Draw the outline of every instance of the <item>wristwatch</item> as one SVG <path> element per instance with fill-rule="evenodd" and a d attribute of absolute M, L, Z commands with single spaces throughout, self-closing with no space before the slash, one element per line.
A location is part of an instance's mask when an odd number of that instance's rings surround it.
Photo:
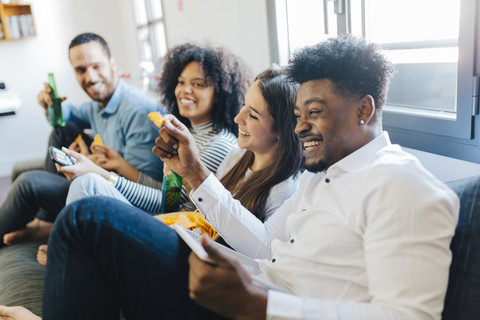
<path fill-rule="evenodd" d="M 118 175 L 116 173 L 112 172 L 110 172 L 110 175 L 108 179 L 107 178 L 108 182 L 110 182 L 114 187 L 116 184 L 118 179 Z"/>

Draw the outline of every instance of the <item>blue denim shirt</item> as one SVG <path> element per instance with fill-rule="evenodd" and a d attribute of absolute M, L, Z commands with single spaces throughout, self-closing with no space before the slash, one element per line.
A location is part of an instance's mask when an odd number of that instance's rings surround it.
<path fill-rule="evenodd" d="M 70 105 L 62 104 L 65 121 L 70 121 L 85 129 L 92 129 L 94 135 L 99 134 L 105 144 L 114 148 L 124 159 L 141 172 L 157 180 L 161 180 L 163 173 L 163 162 L 151 152 L 158 134 L 158 128 L 147 118 L 148 112 L 159 111 L 165 115 L 164 109 L 152 98 L 135 86 L 130 85 L 119 79 L 117 86 L 107 106 L 103 108 L 95 101 L 86 102 L 77 107 Z"/>

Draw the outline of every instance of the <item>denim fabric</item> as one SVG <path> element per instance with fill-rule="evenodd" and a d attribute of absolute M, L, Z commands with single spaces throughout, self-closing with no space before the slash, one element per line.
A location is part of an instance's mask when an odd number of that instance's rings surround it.
<path fill-rule="evenodd" d="M 446 183 L 458 194 L 460 201 L 460 215 L 454 238 L 452 239 L 451 248 L 453 255 L 448 286 L 443 315 L 442 319 L 447 320 L 471 320 L 480 318 L 480 177 L 474 177 Z"/>
<path fill-rule="evenodd" d="M 188 287 L 188 257 L 190 250 L 172 229 L 141 210 L 111 198 L 94 196 L 74 202 L 63 209 L 56 222 L 49 239 L 48 259 L 43 300 L 43 319 L 87 319 L 118 320 L 120 308 L 126 319 L 217 319 L 212 313 L 198 306 L 189 298 Z"/>
<path fill-rule="evenodd" d="M 131 204 L 111 183 L 101 176 L 97 174 L 93 173 L 87 173 L 73 180 L 69 189 L 66 201 L 67 205 L 73 202 L 83 198 L 88 197 L 95 195 L 101 195 L 110 197 L 121 201 L 127 204 Z"/>
<path fill-rule="evenodd" d="M 21 174 L 12 185 L 10 190 L 0 210 L 0 236 L 3 240 L 3 235 L 22 228 L 36 217 L 42 220 L 53 222 L 60 211 L 64 206 L 70 182 L 64 177 L 44 171 L 28 171 Z M 3 241 L 1 241 L 0 247 L 3 246 Z"/>

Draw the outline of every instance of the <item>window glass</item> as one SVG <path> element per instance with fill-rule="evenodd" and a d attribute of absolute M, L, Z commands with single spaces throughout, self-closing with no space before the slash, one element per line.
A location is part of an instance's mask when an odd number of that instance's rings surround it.
<path fill-rule="evenodd" d="M 460 1 L 444 0 L 364 0 L 364 7 L 358 4 L 363 1 L 357 0 L 350 0 L 357 5 L 352 7 L 351 16 L 355 17 L 362 16 L 362 9 L 364 13 L 363 35 L 369 40 L 379 44 L 385 49 L 385 53 L 395 65 L 396 72 L 391 83 L 387 101 L 388 106 L 446 112 L 455 115 L 456 109 L 458 46 L 458 41 L 460 5 Z M 359 24 L 357 23 L 353 33 L 360 34 Z M 407 108 L 402 110 L 408 112 Z"/>
<path fill-rule="evenodd" d="M 161 0 L 133 0 L 137 30 L 137 36 L 140 58 L 141 62 L 149 62 L 156 65 L 160 58 L 166 53 L 167 49 L 162 6 Z"/>

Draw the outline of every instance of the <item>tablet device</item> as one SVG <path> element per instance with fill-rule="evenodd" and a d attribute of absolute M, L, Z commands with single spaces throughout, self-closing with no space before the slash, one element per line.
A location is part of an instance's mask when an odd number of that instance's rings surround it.
<path fill-rule="evenodd" d="M 212 264 L 216 264 L 213 260 L 208 257 L 208 254 L 203 247 L 200 242 L 195 239 L 190 235 L 188 230 L 185 228 L 177 224 L 173 224 L 173 228 L 177 233 L 192 250 L 200 259 L 208 263 Z"/>

